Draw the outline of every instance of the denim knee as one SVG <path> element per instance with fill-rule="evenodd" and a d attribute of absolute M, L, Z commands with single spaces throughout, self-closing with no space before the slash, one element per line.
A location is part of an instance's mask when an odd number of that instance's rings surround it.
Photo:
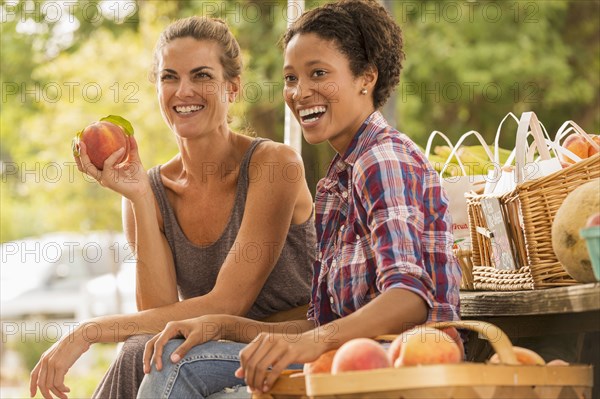
<path fill-rule="evenodd" d="M 150 374 L 145 377 L 139 392 L 139 398 L 152 398 L 157 397 L 164 398 L 195 397 L 204 398 L 215 393 L 221 392 L 226 388 L 243 384 L 243 380 L 236 378 L 233 373 L 239 366 L 239 351 L 246 345 L 232 342 L 210 342 L 194 347 L 178 363 L 172 363 L 170 357 L 173 352 L 184 340 L 170 340 L 164 348 L 162 357 L 163 368 L 160 372 L 153 368 Z"/>

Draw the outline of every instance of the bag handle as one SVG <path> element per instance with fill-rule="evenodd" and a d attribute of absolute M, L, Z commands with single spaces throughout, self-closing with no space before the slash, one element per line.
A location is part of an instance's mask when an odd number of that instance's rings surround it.
<path fill-rule="evenodd" d="M 451 327 L 473 331 L 478 333 L 479 337 L 487 340 L 498 355 L 501 364 L 514 365 L 520 365 L 513 350 L 513 346 L 509 338 L 500 328 L 493 324 L 483 321 L 465 320 L 453 321 L 437 322 L 425 324 L 425 326 L 440 329 Z M 383 335 L 375 338 L 375 340 L 386 341 L 393 341 L 398 335 Z"/>
<path fill-rule="evenodd" d="M 496 134 L 494 141 L 494 161 L 495 165 L 500 165 L 499 154 L 499 140 L 502 126 L 507 119 L 511 116 L 519 125 L 519 120 L 514 113 L 510 112 L 501 120 L 497 129 Z M 558 153 L 554 145 L 549 144 L 552 140 L 549 135 L 547 130 L 542 122 L 538 121 L 544 135 L 546 139 L 546 143 L 551 150 L 557 155 Z M 516 154 L 516 148 L 513 148 L 509 156 L 505 162 L 503 166 L 504 167 L 512 165 L 513 161 L 515 160 Z M 530 150 L 535 150 L 535 144 Z"/>
<path fill-rule="evenodd" d="M 467 175 L 463 165 L 457 152 L 465 140 L 472 135 L 476 137 L 484 149 L 488 158 L 491 162 L 494 158 L 487 144 L 481 134 L 475 130 L 471 130 L 463 134 L 456 143 L 449 156 L 447 162 L 444 166 L 440 173 L 440 177 L 447 167 L 451 159 L 455 156 L 459 160 L 459 164 L 463 173 L 463 177 Z"/>
<path fill-rule="evenodd" d="M 428 139 L 425 150 L 425 158 L 429 158 L 433 140 L 436 136 L 440 136 L 447 144 L 449 148 L 453 151 L 455 147 L 452 143 L 450 139 L 442 132 L 436 130 L 431 133 Z M 459 167 L 464 176 L 466 174 L 462 161 L 456 156 Z M 443 172 L 446 168 L 446 166 L 452 158 L 452 155 L 445 160 L 443 168 L 440 173 L 440 177 L 442 176 Z"/>
<path fill-rule="evenodd" d="M 494 161 L 495 165 L 500 166 L 499 151 L 499 140 L 502 126 L 507 119 L 511 117 L 515 120 L 518 125 L 519 120 L 513 112 L 509 112 L 501 121 L 498 126 L 495 137 L 494 142 Z M 511 165 L 512 161 L 514 158 L 514 148 L 504 166 Z"/>
<path fill-rule="evenodd" d="M 523 183 L 524 179 L 524 170 L 526 166 L 526 159 L 529 146 L 527 143 L 527 137 L 531 134 L 533 137 L 542 160 L 547 160 L 551 159 L 550 153 L 546 144 L 545 138 L 538 119 L 534 112 L 529 111 L 523 113 L 519 122 L 517 133 L 515 149 L 516 151 L 516 166 L 515 171 L 516 175 L 516 183 L 519 184 Z"/>
<path fill-rule="evenodd" d="M 556 134 L 554 142 L 554 147 L 556 151 L 561 153 L 567 156 L 577 162 L 581 160 L 581 158 L 573 153 L 569 150 L 561 146 L 560 143 L 569 133 L 574 132 L 580 135 L 592 145 L 596 150 L 600 149 L 600 146 L 594 141 L 590 135 L 581 128 L 578 124 L 571 120 L 568 120 L 561 125 Z"/>

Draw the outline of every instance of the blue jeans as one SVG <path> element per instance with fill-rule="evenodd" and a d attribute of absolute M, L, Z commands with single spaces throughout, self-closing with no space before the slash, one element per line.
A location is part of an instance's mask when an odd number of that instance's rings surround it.
<path fill-rule="evenodd" d="M 138 399 L 151 399 L 206 398 L 215 399 L 220 398 L 235 399 L 252 397 L 246 390 L 244 380 L 235 377 L 234 373 L 239 367 L 239 352 L 247 344 L 213 341 L 193 347 L 178 363 L 172 363 L 170 359 L 171 353 L 184 341 L 181 339 L 171 340 L 165 345 L 162 358 L 164 368 L 159 372 L 153 367 L 150 374 L 145 376 L 138 392 Z"/>

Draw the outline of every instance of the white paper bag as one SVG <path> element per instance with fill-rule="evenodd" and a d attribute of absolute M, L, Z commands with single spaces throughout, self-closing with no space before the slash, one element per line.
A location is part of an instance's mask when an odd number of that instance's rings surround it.
<path fill-rule="evenodd" d="M 485 149 L 491 163 L 492 157 L 491 151 L 479 133 L 475 131 L 470 131 L 462 135 L 454 146 L 445 134 L 435 130 L 429 137 L 425 152 L 427 157 L 431 149 L 431 145 L 434 137 L 439 136 L 443 138 L 451 149 L 451 152 L 446 161 L 440 173 L 441 184 L 447 194 L 449 201 L 448 205 L 453 224 L 452 229 L 454 237 L 454 243 L 460 247 L 465 248 L 470 247 L 470 231 L 468 221 L 467 202 L 466 204 L 465 193 L 482 189 L 485 183 L 485 175 L 467 175 L 464 165 L 457 152 L 467 138 L 471 136 L 475 136 Z M 459 167 L 461 175 L 457 176 L 443 177 L 445 171 L 454 157 L 456 157 Z"/>

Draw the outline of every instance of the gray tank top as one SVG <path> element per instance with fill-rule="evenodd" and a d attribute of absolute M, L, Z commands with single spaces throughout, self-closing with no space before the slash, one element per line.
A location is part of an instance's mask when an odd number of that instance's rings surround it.
<path fill-rule="evenodd" d="M 234 205 L 228 222 L 221 236 L 212 244 L 205 246 L 198 246 L 188 240 L 178 222 L 173 209 L 167 198 L 166 191 L 160 176 L 160 165 L 149 170 L 150 181 L 163 219 L 165 235 L 174 257 L 179 295 L 182 299 L 186 299 L 207 294 L 214 287 L 219 270 L 229 252 L 238 250 L 243 257 L 243 249 L 233 248 L 243 218 L 249 183 L 248 174 L 252 155 L 257 146 L 266 139 L 257 138 L 251 144 L 241 162 Z M 310 218 L 304 223 L 290 226 L 282 252 L 258 297 L 246 317 L 254 319 L 262 319 L 274 313 L 309 303 L 313 263 L 315 259 L 316 237 L 313 213 Z M 256 247 L 248 253 L 257 254 Z"/>

